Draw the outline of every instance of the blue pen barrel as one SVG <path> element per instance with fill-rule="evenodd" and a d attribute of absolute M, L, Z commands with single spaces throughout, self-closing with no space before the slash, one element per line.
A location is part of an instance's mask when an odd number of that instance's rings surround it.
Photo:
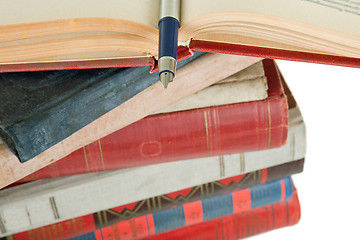
<path fill-rule="evenodd" d="M 163 56 L 170 56 L 174 58 L 175 59 L 177 59 L 177 55 L 178 35 L 178 30 L 180 26 L 180 25 L 179 21 L 175 18 L 171 17 L 165 17 L 160 20 L 158 25 L 159 29 L 159 59 Z"/>

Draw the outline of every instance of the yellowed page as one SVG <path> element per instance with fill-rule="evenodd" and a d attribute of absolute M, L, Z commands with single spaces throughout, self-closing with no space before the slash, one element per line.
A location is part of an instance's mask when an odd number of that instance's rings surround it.
<path fill-rule="evenodd" d="M 75 0 L 0 0 L 0 26 L 4 25 L 24 23 L 46 21 L 63 19 L 82 18 L 115 18 L 133 21 L 157 28 L 157 22 L 158 24 L 160 0 Z"/>
<path fill-rule="evenodd" d="M 205 15 L 214 13 L 233 12 L 239 12 L 261 14 L 287 19 L 301 23 L 308 24 L 346 34 L 360 37 L 360 29 L 359 25 L 360 21 L 360 0 L 334 0 L 330 1 L 324 0 L 319 0 L 315 1 L 311 0 L 224 0 L 226 1 L 218 0 L 182 0 L 181 13 L 181 23 L 184 24 L 194 18 Z"/>

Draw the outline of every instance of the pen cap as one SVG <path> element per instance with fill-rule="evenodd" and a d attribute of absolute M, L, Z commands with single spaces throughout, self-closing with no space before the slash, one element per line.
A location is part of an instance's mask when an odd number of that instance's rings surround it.
<path fill-rule="evenodd" d="M 160 16 L 160 20 L 161 19 L 165 17 L 172 17 L 178 20 L 179 22 L 180 18 L 180 0 L 161 0 Z"/>

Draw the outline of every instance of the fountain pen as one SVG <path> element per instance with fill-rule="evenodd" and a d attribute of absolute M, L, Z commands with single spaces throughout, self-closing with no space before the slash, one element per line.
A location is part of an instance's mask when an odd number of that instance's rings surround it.
<path fill-rule="evenodd" d="M 159 74 L 160 80 L 165 88 L 167 88 L 168 84 L 173 81 L 175 75 L 177 60 L 178 34 L 178 30 L 180 26 L 179 19 L 180 4 L 180 0 L 161 0 L 160 19 L 158 24 L 159 30 L 159 58 L 158 62 L 159 70 Z"/>

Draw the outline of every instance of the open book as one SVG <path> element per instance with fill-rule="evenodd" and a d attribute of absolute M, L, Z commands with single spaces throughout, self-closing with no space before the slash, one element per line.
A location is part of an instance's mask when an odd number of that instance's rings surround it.
<path fill-rule="evenodd" d="M 0 25 L 0 71 L 16 70 L 15 64 L 31 69 L 31 64 L 47 64 L 56 63 L 44 69 L 73 68 L 85 67 L 153 65 L 152 59 L 158 55 L 158 27 L 160 0 L 104 0 L 100 1 L 92 0 L 34 0 L 30 1 L 18 0 L 1 0 L 0 5 L 1 12 Z M 360 20 L 360 0 L 351 1 L 337 0 L 330 1 L 292 0 L 229 0 L 225 1 L 215 0 L 210 1 L 200 0 L 194 1 L 182 0 L 179 36 L 179 44 L 193 50 L 210 49 L 196 43 L 213 43 L 218 52 L 235 53 L 242 54 L 236 49 L 221 44 L 234 44 L 239 47 L 254 47 L 255 50 L 249 52 L 250 55 L 260 55 L 261 48 L 276 50 L 267 55 L 279 56 L 281 58 L 311 60 L 310 54 L 317 56 L 331 56 L 319 61 L 342 65 L 360 65 L 360 29 L 357 24 Z M 291 51 L 282 56 L 277 51 Z M 352 64 L 340 63 L 349 59 Z M 97 65 L 90 65 L 93 60 L 98 61 Z M 311 61 L 317 61 L 317 57 L 313 57 Z"/>

